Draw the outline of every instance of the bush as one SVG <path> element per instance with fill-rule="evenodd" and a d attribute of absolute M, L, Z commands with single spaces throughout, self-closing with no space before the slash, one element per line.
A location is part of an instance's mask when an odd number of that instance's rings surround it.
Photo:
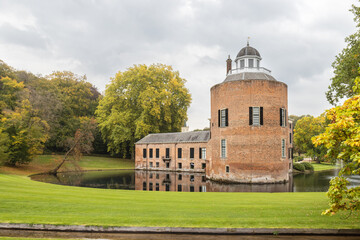
<path fill-rule="evenodd" d="M 313 165 L 311 163 L 307 162 L 301 162 L 300 164 L 304 166 L 306 170 L 310 170 L 313 171 L 314 169 Z"/>
<path fill-rule="evenodd" d="M 299 156 L 295 156 L 294 159 L 295 162 L 302 161 L 304 158 L 305 157 Z"/>
<path fill-rule="evenodd" d="M 293 169 L 297 170 L 301 172 L 304 172 L 305 170 L 305 166 L 299 163 L 294 163 L 293 165 Z"/>

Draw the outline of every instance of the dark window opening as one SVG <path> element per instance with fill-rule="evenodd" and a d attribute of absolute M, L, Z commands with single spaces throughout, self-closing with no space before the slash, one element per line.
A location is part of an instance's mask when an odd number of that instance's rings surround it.
<path fill-rule="evenodd" d="M 170 156 L 170 148 L 166 148 L 166 158 L 169 158 Z"/>
<path fill-rule="evenodd" d="M 168 184 L 165 185 L 165 190 L 168 191 L 170 191 L 170 185 Z"/>
<path fill-rule="evenodd" d="M 205 169 L 206 167 L 206 163 L 202 163 L 202 169 Z"/>
<path fill-rule="evenodd" d="M 181 169 L 182 167 L 182 163 L 178 163 L 178 168 Z"/>
<path fill-rule="evenodd" d="M 151 147 L 149 150 L 149 158 L 153 158 L 153 149 Z"/>
<path fill-rule="evenodd" d="M 153 162 L 149 162 L 149 167 L 153 168 L 151 167 L 153 167 Z"/>
<path fill-rule="evenodd" d="M 178 192 L 181 192 L 182 190 L 182 185 L 179 184 L 178 187 Z"/>
<path fill-rule="evenodd" d="M 159 162 L 156 162 L 156 167 L 159 167 Z"/>
<path fill-rule="evenodd" d="M 147 153 L 146 155 L 147 151 L 146 149 L 143 149 L 143 158 L 146 158 Z"/>
<path fill-rule="evenodd" d="M 182 148 L 178 148 L 178 158 L 182 158 Z"/>
<path fill-rule="evenodd" d="M 182 174 L 179 174 L 178 176 L 178 180 L 182 180 Z"/>
<path fill-rule="evenodd" d="M 159 179 L 159 174 L 156 174 L 156 179 Z"/>
<path fill-rule="evenodd" d="M 159 191 L 159 183 L 156 183 L 156 191 Z"/>
<path fill-rule="evenodd" d="M 194 148 L 190 148 L 190 158 L 192 158 L 193 160 L 194 156 Z"/>
<path fill-rule="evenodd" d="M 226 166 L 226 172 L 229 173 L 230 169 L 229 170 L 229 166 Z"/>
<path fill-rule="evenodd" d="M 194 182 L 195 178 L 194 175 L 190 175 L 190 181 L 193 182 Z"/>
<path fill-rule="evenodd" d="M 159 158 L 160 155 L 159 148 L 156 148 L 156 158 Z"/>
<path fill-rule="evenodd" d="M 145 182 L 143 182 L 143 189 L 144 191 L 147 190 L 147 183 Z"/>
<path fill-rule="evenodd" d="M 149 191 L 153 191 L 153 183 L 150 182 L 149 185 Z"/>
<path fill-rule="evenodd" d="M 153 173 L 150 173 L 149 176 L 150 179 L 154 178 L 153 177 Z"/>
<path fill-rule="evenodd" d="M 194 163 L 190 163 L 190 169 L 194 169 Z"/>
<path fill-rule="evenodd" d="M 202 182 L 206 182 L 206 176 L 202 176 Z"/>
<path fill-rule="evenodd" d="M 168 162 L 166 162 L 166 168 L 169 168 L 170 167 L 170 163 Z"/>
<path fill-rule="evenodd" d="M 194 192 L 194 186 L 190 186 L 190 192 Z"/>

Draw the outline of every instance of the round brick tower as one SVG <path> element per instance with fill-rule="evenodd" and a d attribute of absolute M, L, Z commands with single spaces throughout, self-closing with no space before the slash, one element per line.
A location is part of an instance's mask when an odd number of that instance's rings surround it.
<path fill-rule="evenodd" d="M 252 183 L 267 183 L 284 182 L 289 180 L 289 172 L 291 168 L 291 160 L 289 154 L 291 144 L 289 140 L 290 130 L 287 117 L 288 110 L 287 85 L 276 80 L 267 69 L 260 67 L 261 56 L 257 50 L 247 44 L 238 54 L 235 60 L 235 68 L 232 67 L 230 56 L 227 60 L 227 75 L 224 81 L 211 88 L 211 138 L 209 142 L 211 154 L 210 165 L 207 169 L 207 175 L 209 179 L 220 181 Z"/>

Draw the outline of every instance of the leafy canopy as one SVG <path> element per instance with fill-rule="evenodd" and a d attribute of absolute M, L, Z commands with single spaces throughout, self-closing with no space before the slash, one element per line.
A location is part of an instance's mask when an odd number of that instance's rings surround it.
<path fill-rule="evenodd" d="M 360 76 L 360 74 L 357 70 L 359 66 L 360 60 L 360 7 L 353 5 L 351 11 L 355 15 L 354 20 L 357 25 L 357 32 L 347 37 L 345 40 L 348 44 L 347 47 L 342 50 L 342 52 L 337 55 L 335 60 L 332 65 L 334 72 L 335 76 L 331 79 L 331 83 L 326 94 L 327 99 L 330 103 L 334 105 L 339 102 L 342 98 L 354 96 L 356 94 L 353 90 L 354 83 L 354 79 L 358 76 Z"/>
<path fill-rule="evenodd" d="M 340 176 L 333 179 L 331 181 L 329 190 L 327 194 L 330 200 L 330 208 L 323 213 L 326 214 L 334 214 L 340 210 L 348 210 L 352 211 L 356 210 L 360 210 L 360 186 L 349 189 L 347 188 L 348 182 L 343 175 L 360 175 L 360 75 L 354 81 L 353 91 L 356 95 L 345 101 L 343 105 L 332 108 L 326 112 L 326 116 L 330 123 L 326 128 L 325 132 L 314 138 L 313 141 L 316 146 L 323 145 L 328 149 L 327 154 L 329 158 L 341 159 L 344 163 L 344 167 L 341 169 Z"/>
<path fill-rule="evenodd" d="M 121 143 L 127 142 L 133 151 L 133 146 L 134 142 L 150 133 L 171 132 L 175 132 L 180 130 L 183 123 L 187 118 L 187 110 L 191 101 L 191 96 L 185 85 L 186 80 L 180 77 L 178 71 L 173 71 L 171 66 L 160 64 L 154 64 L 149 66 L 143 65 L 135 65 L 124 72 L 118 72 L 106 89 L 104 98 L 100 102 L 96 113 L 99 126 L 103 136 L 108 142 L 108 150 L 118 153 L 125 150 Z"/>

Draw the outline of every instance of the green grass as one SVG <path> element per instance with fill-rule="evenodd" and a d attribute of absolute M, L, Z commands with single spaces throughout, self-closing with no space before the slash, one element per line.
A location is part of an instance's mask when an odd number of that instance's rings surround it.
<path fill-rule="evenodd" d="M 74 239 L 68 239 L 70 238 L 65 239 L 61 238 L 62 239 L 58 238 L 31 238 L 19 237 L 21 238 L 17 237 L 0 237 L 0 240 L 76 240 Z"/>
<path fill-rule="evenodd" d="M 310 163 L 313 165 L 314 169 L 314 171 L 320 171 L 333 169 L 340 168 L 338 165 L 334 165 L 325 163 L 318 164 L 320 163 Z"/>
<path fill-rule="evenodd" d="M 253 228 L 360 228 L 360 215 L 351 215 L 348 219 L 341 214 L 333 216 L 321 216 L 321 212 L 329 206 L 325 193 L 220 193 L 158 192 L 96 189 L 55 185 L 33 181 L 27 177 L 14 175 L 0 174 L 0 222 L 7 223 L 50 224 L 81 225 L 124 226 L 198 227 Z"/>

